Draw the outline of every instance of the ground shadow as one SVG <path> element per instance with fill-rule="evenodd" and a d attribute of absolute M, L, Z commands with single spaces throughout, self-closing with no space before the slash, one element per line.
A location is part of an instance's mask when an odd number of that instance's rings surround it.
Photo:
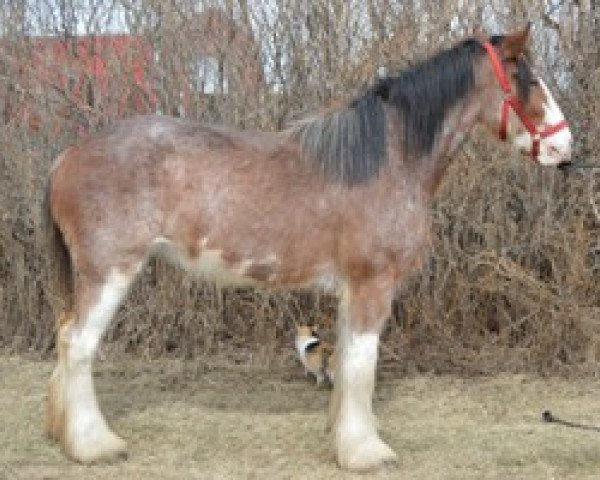
<path fill-rule="evenodd" d="M 115 362 L 99 366 L 94 375 L 96 390 L 102 410 L 109 419 L 117 419 L 132 412 L 152 408 L 166 402 L 183 404 L 224 412 L 252 412 L 265 414 L 302 413 L 324 412 L 329 400 L 330 388 L 320 387 L 297 371 L 289 370 L 270 371 L 207 366 L 177 363 L 177 366 L 163 362 L 135 367 L 128 362 L 121 365 Z"/>

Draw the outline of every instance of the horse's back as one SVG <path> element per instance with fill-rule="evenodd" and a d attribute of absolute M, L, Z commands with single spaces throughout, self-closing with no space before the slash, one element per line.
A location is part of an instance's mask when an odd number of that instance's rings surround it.
<path fill-rule="evenodd" d="M 72 254 L 90 257 L 96 252 L 104 252 L 96 263 L 107 261 L 106 256 L 114 253 L 116 249 L 145 252 L 153 237 L 157 235 L 161 221 L 162 185 L 165 159 L 174 152 L 173 139 L 174 132 L 185 129 L 185 123 L 176 119 L 147 116 L 121 121 L 65 150 L 57 157 L 50 174 L 49 194 L 52 218 L 63 234 Z"/>
<path fill-rule="evenodd" d="M 280 263 L 291 283 L 301 283 L 308 274 L 305 265 L 323 260 L 320 268 L 329 271 L 334 244 L 339 221 L 335 208 L 334 196 L 324 179 L 313 172 L 299 156 L 297 147 L 279 134 L 232 130 L 226 127 L 199 124 L 176 118 L 157 116 L 143 116 L 122 121 L 74 146 L 68 148 L 58 157 L 51 174 L 51 200 L 53 217 L 71 248 L 93 250 L 98 258 L 95 263 L 109 262 L 126 252 L 144 257 L 167 242 L 181 257 L 179 264 L 192 265 L 204 251 L 218 251 L 229 263 L 246 265 L 249 272 L 258 280 L 275 277 L 274 270 L 281 274 Z M 310 254 L 292 247 L 300 238 L 313 244 Z"/>

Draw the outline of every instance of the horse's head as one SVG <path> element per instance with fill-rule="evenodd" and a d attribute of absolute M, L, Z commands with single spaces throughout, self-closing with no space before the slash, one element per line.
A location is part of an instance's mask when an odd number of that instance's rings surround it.
<path fill-rule="evenodd" d="M 531 67 L 524 53 L 529 35 L 529 25 L 525 30 L 510 35 L 496 36 L 482 43 L 487 53 L 484 63 L 485 74 L 489 76 L 489 87 L 486 92 L 482 115 L 484 123 L 503 140 L 508 140 L 518 148 L 520 152 L 543 165 L 560 165 L 570 162 L 572 137 L 569 127 L 561 111 L 545 83 Z"/>

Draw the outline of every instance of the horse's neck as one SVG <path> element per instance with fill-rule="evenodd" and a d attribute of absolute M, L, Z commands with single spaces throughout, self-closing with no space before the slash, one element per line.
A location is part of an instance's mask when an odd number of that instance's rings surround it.
<path fill-rule="evenodd" d="M 437 189 L 454 155 L 463 142 L 465 138 L 477 122 L 481 108 L 482 97 L 474 94 L 463 99 L 459 102 L 447 114 L 438 138 L 431 153 L 425 161 L 421 162 L 421 173 L 422 183 L 426 190 L 433 194 Z"/>

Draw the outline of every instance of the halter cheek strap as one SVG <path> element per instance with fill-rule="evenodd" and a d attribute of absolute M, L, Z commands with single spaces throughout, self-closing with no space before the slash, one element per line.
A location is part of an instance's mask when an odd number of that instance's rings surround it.
<path fill-rule="evenodd" d="M 524 110 L 523 106 L 516 96 L 512 92 L 512 88 L 502 63 L 497 54 L 495 49 L 488 40 L 482 44 L 486 50 L 497 79 L 505 95 L 501 110 L 501 119 L 499 133 L 500 139 L 504 141 L 507 137 L 508 113 L 511 107 L 519 119 L 532 138 L 532 145 L 531 156 L 535 159 L 539 156 L 541 140 L 553 135 L 568 126 L 568 122 L 563 120 L 540 131 Z"/>

